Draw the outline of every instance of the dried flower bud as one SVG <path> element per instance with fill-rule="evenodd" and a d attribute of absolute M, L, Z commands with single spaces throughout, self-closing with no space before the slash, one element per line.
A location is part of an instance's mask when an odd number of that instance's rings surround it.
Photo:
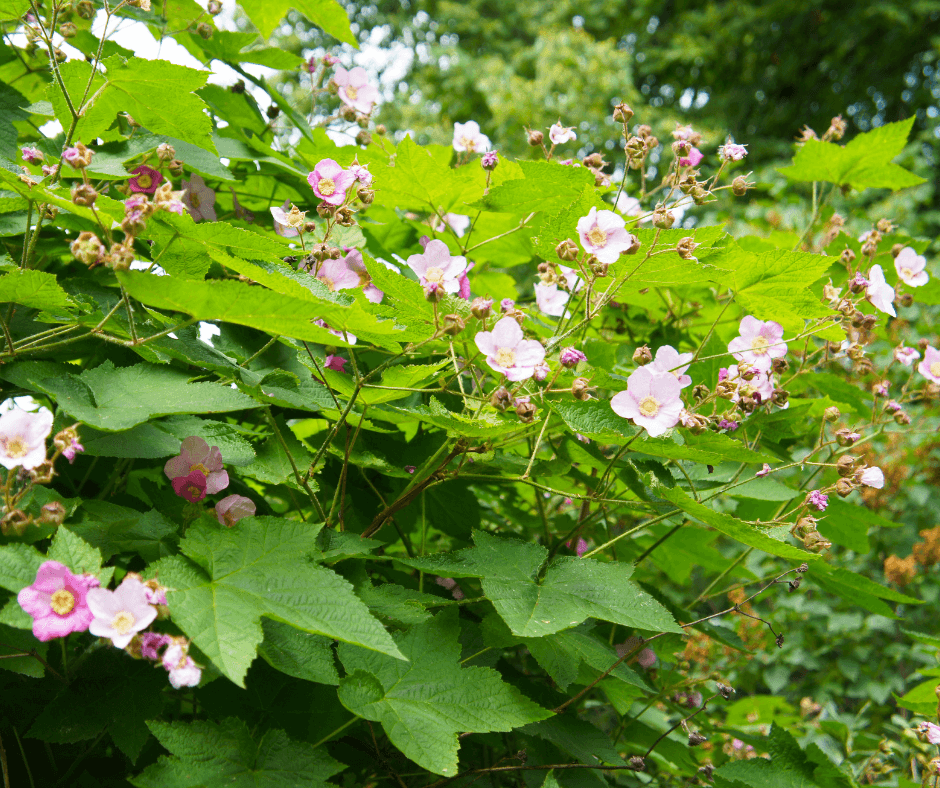
<path fill-rule="evenodd" d="M 840 260 L 846 267 L 850 267 L 854 262 L 856 258 L 856 254 L 853 250 L 849 248 L 845 248 L 842 252 L 840 256 Z"/>
<path fill-rule="evenodd" d="M 91 0 L 80 0 L 76 7 L 76 11 L 80 18 L 88 20 L 92 19 L 95 14 L 95 9 Z"/>
<path fill-rule="evenodd" d="M 477 318 L 482 320 L 488 318 L 492 312 L 493 300 L 488 298 L 478 297 L 472 301 L 470 309 L 471 313 Z"/>
<path fill-rule="evenodd" d="M 370 188 L 362 185 L 357 191 L 357 196 L 362 203 L 366 205 L 373 204 L 375 197 L 375 191 Z"/>
<path fill-rule="evenodd" d="M 532 423 L 535 419 L 537 407 L 526 398 L 516 405 L 515 411 L 519 419 L 524 423 Z"/>
<path fill-rule="evenodd" d="M 707 741 L 707 737 L 697 732 L 690 732 L 688 738 L 688 747 L 695 747 Z"/>
<path fill-rule="evenodd" d="M 672 143 L 672 149 L 674 154 L 678 157 L 684 157 L 688 155 L 691 150 L 692 146 L 688 140 L 680 139 Z"/>
<path fill-rule="evenodd" d="M 167 170 L 173 177 L 179 177 L 183 174 L 184 162 L 178 159 L 174 159 L 167 163 Z"/>
<path fill-rule="evenodd" d="M 543 133 L 538 130 L 528 130 L 528 143 L 530 146 L 537 147 L 541 145 L 543 141 L 544 137 Z"/>
<path fill-rule="evenodd" d="M 156 149 L 156 153 L 159 160 L 163 162 L 169 162 L 176 158 L 176 152 L 174 147 L 167 143 L 161 143 Z"/>
<path fill-rule="evenodd" d="M 850 455 L 842 455 L 836 463 L 837 472 L 840 477 L 848 477 L 854 474 L 857 462 L 855 458 Z"/>
<path fill-rule="evenodd" d="M 5 536 L 22 536 L 26 530 L 31 521 L 31 517 L 19 509 L 14 509 L 5 515 L 0 522 L 0 532 Z"/>
<path fill-rule="evenodd" d="M 325 219 L 330 218 L 336 213 L 337 207 L 329 204 L 325 202 L 321 202 L 317 207 L 317 212 L 320 217 Z"/>
<path fill-rule="evenodd" d="M 71 253 L 78 260 L 86 265 L 91 266 L 100 262 L 106 253 L 106 249 L 103 244 L 93 232 L 83 231 L 71 245 Z"/>
<path fill-rule="evenodd" d="M 694 242 L 693 237 L 687 237 L 680 240 L 677 245 L 676 250 L 678 254 L 682 259 L 689 260 L 697 260 L 693 255 L 694 250 L 701 244 Z"/>
<path fill-rule="evenodd" d="M 207 5 L 207 9 L 208 13 L 214 16 L 218 15 L 222 10 L 222 3 L 218 0 L 210 0 Z"/>
<path fill-rule="evenodd" d="M 727 685 L 720 682 L 716 682 L 716 686 L 717 690 L 722 697 L 727 700 L 731 698 L 736 692 L 733 687 Z"/>
<path fill-rule="evenodd" d="M 646 764 L 644 758 L 638 755 L 634 755 L 629 759 L 628 763 L 631 769 L 635 771 L 645 771 Z"/>
<path fill-rule="evenodd" d="M 644 366 L 652 362 L 653 356 L 651 349 L 645 345 L 636 349 L 632 357 L 634 362 L 640 366 Z"/>
<path fill-rule="evenodd" d="M 675 216 L 672 212 L 667 210 L 664 206 L 660 205 L 655 208 L 652 217 L 652 221 L 654 226 L 661 229 L 670 229 L 675 222 Z"/>
<path fill-rule="evenodd" d="M 760 404 L 758 400 L 750 396 L 743 396 L 737 401 L 737 406 L 743 413 L 751 413 L 755 411 Z"/>
<path fill-rule="evenodd" d="M 692 391 L 693 398 L 698 401 L 702 401 L 708 397 L 710 393 L 710 389 L 705 384 L 696 384 Z"/>
<path fill-rule="evenodd" d="M 814 552 L 821 552 L 828 549 L 832 546 L 831 542 L 827 540 L 817 531 L 813 530 L 804 535 L 803 539 L 803 543 L 806 548 Z"/>
<path fill-rule="evenodd" d="M 41 507 L 40 517 L 38 519 L 38 523 L 60 525 L 63 523 L 67 513 L 65 506 L 60 501 L 51 501 Z"/>
<path fill-rule="evenodd" d="M 129 245 L 114 243 L 110 250 L 107 263 L 109 267 L 116 271 L 121 271 L 128 270 L 134 259 L 133 248 Z"/>
<path fill-rule="evenodd" d="M 775 388 L 772 394 L 771 400 L 773 404 L 781 408 L 785 406 L 789 397 L 789 390 Z"/>
<path fill-rule="evenodd" d="M 719 398 L 729 400 L 733 397 L 737 390 L 737 384 L 731 381 L 725 380 L 719 382 L 716 387 L 716 392 Z"/>
<path fill-rule="evenodd" d="M 28 471 L 31 479 L 34 484 L 46 484 L 50 483 L 55 475 L 54 467 L 51 460 L 46 460 Z"/>
<path fill-rule="evenodd" d="M 459 315 L 453 314 L 449 314 L 444 316 L 442 320 L 444 333 L 450 336 L 455 336 L 461 333 L 465 327 L 465 322 Z"/>
<path fill-rule="evenodd" d="M 512 399 L 507 389 L 501 386 L 493 392 L 490 398 L 490 402 L 493 407 L 501 411 L 505 411 L 512 403 Z"/>
<path fill-rule="evenodd" d="M 634 115 L 633 110 L 625 103 L 621 102 L 615 106 L 613 113 L 613 118 L 616 122 L 623 123 L 628 123 Z"/>
<path fill-rule="evenodd" d="M 790 593 L 796 590 L 800 587 L 802 578 L 798 577 L 788 583 L 788 589 Z"/>
<path fill-rule="evenodd" d="M 856 489 L 856 485 L 852 480 L 845 478 L 840 478 L 836 483 L 835 487 L 837 494 L 841 497 L 846 497 Z"/>
<path fill-rule="evenodd" d="M 556 254 L 562 261 L 569 262 L 575 261 L 578 257 L 579 249 L 576 243 L 570 239 L 565 239 L 556 246 Z"/>
<path fill-rule="evenodd" d="M 246 89 L 246 85 L 244 80 L 239 80 L 228 89 L 235 94 L 243 94 Z"/>
<path fill-rule="evenodd" d="M 208 24 L 204 22 L 200 22 L 196 27 L 196 31 L 199 36 L 206 40 L 210 39 L 213 34 L 213 28 Z"/>
<path fill-rule="evenodd" d="M 77 35 L 78 30 L 75 24 L 71 22 L 63 22 L 60 26 L 59 31 L 63 38 L 69 39 Z"/>
<path fill-rule="evenodd" d="M 578 400 L 585 401 L 590 399 L 590 384 L 587 378 L 579 377 L 573 381 L 571 389 L 572 395 Z"/>
<path fill-rule="evenodd" d="M 897 300 L 900 305 L 904 307 L 910 307 L 914 302 L 914 298 L 911 293 L 905 292 L 898 296 Z"/>
<path fill-rule="evenodd" d="M 909 425 L 911 422 L 911 418 L 909 414 L 902 410 L 894 412 L 893 417 L 895 422 L 900 425 Z"/>

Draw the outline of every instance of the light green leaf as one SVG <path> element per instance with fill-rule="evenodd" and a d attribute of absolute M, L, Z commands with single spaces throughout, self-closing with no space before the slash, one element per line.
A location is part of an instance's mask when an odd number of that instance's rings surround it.
<path fill-rule="evenodd" d="M 102 586 L 107 586 L 113 574 L 113 566 L 102 570 L 102 558 L 100 550 L 92 546 L 64 526 L 60 526 L 56 532 L 47 554 L 48 559 L 57 561 L 69 568 L 75 574 L 91 574 L 98 577 Z"/>
<path fill-rule="evenodd" d="M 340 684 L 339 699 L 355 715 L 381 724 L 392 743 L 418 765 L 436 774 L 453 777 L 457 772 L 458 732 L 505 731 L 550 717 L 551 713 L 522 696 L 514 687 L 502 681 L 497 670 L 481 667 L 461 668 L 458 640 L 460 630 L 456 611 L 446 611 L 396 637 L 400 650 L 410 661 L 406 663 L 344 644 L 339 647 L 339 656 L 348 674 Z"/>
<path fill-rule="evenodd" d="M 707 464 L 717 464 L 727 461 L 750 463 L 762 463 L 772 461 L 771 457 L 749 449 L 740 441 L 736 440 L 725 434 L 706 432 L 699 435 L 682 433 L 683 445 L 666 438 L 649 438 L 632 443 L 630 449 L 640 453 L 673 459 L 684 460 Z"/>
<path fill-rule="evenodd" d="M 526 214 L 537 211 L 556 212 L 565 208 L 566 214 L 565 225 L 570 224 L 566 216 L 574 210 L 582 210 L 586 205 L 585 215 L 594 203 L 594 175 L 589 169 L 582 167 L 568 167 L 550 162 L 523 161 L 519 163 L 525 177 L 521 179 L 510 180 L 491 188 L 489 192 L 477 205 L 491 211 Z M 573 223 L 569 232 L 573 233 L 578 217 L 572 215 Z"/>
<path fill-rule="evenodd" d="M 342 42 L 357 47 L 357 42 L 351 31 L 349 20 L 344 9 L 334 0 L 239 0 L 240 5 L 265 39 L 269 38 L 278 24 L 286 15 L 289 9 L 294 8 L 327 33 Z"/>
<path fill-rule="evenodd" d="M 18 19 L 28 12 L 30 7 L 28 0 L 0 0 L 0 20 L 5 21 Z"/>
<path fill-rule="evenodd" d="M 53 312 L 70 311 L 72 305 L 66 293 L 58 283 L 54 274 L 28 269 L 13 272 L 0 276 L 0 302 L 13 302 L 32 308 Z"/>
<path fill-rule="evenodd" d="M 609 401 L 597 400 L 578 401 L 570 400 L 552 400 L 549 405 L 565 422 L 572 431 L 601 442 L 622 444 L 635 435 L 638 429 L 627 420 L 617 415 L 612 409 Z"/>
<path fill-rule="evenodd" d="M 222 528 L 207 518 L 191 526 L 180 546 L 182 554 L 157 563 L 160 578 L 171 590 L 167 597 L 174 621 L 215 665 L 236 684 L 243 685 L 244 676 L 263 637 L 260 617 L 272 618 L 302 630 L 353 643 L 399 658 L 403 657 L 389 635 L 355 595 L 349 582 L 317 563 L 322 556 L 315 543 L 321 526 L 271 517 L 245 517 L 234 530 Z"/>
<path fill-rule="evenodd" d="M 15 89 L 8 84 L 0 83 L 0 157 L 5 157 L 11 161 L 15 161 L 19 158 L 17 144 L 17 132 L 12 123 L 22 121 L 29 119 L 29 113 L 23 109 L 29 102 Z M 6 14 L 13 10 L 11 0 L 6 0 L 5 4 L 0 2 L 0 19 L 5 17 L 3 6 L 7 5 Z"/>
<path fill-rule="evenodd" d="M 482 195 L 485 183 L 481 168 L 462 167 L 455 170 L 448 165 L 453 151 L 435 146 L 419 147 L 410 136 L 406 136 L 398 146 L 392 167 L 372 167 L 377 200 L 384 205 L 434 212 L 446 212 L 468 200 Z"/>
<path fill-rule="evenodd" d="M 0 587 L 4 588 L 15 593 L 35 581 L 37 571 L 45 559 L 43 555 L 30 545 L 19 543 L 0 546 Z"/>
<path fill-rule="evenodd" d="M 433 395 L 430 400 L 430 405 L 405 406 L 386 405 L 370 410 L 370 415 L 378 420 L 385 412 L 394 412 L 446 430 L 449 435 L 460 437 L 495 437 L 511 433 L 519 429 L 519 423 L 494 413 L 483 413 L 475 418 L 447 410 Z"/>

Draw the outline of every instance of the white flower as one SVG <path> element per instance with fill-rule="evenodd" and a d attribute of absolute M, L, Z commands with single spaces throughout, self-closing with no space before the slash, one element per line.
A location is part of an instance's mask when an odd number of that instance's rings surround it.
<path fill-rule="evenodd" d="M 553 145 L 557 145 L 577 139 L 577 136 L 572 127 L 563 127 L 560 122 L 552 125 L 549 129 L 549 137 Z"/>
<path fill-rule="evenodd" d="M 453 146 L 456 151 L 461 152 L 476 152 L 478 153 L 488 151 L 491 145 L 489 138 L 485 135 L 481 133 L 480 128 L 477 122 L 471 120 L 463 124 L 455 122 L 454 129 Z"/>

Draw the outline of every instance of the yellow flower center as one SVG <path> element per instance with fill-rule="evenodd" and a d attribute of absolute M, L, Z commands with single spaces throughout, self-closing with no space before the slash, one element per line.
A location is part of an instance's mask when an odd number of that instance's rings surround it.
<path fill-rule="evenodd" d="M 152 186 L 153 180 L 149 174 L 143 173 L 137 176 L 137 183 L 140 188 L 146 189 Z"/>
<path fill-rule="evenodd" d="M 937 361 L 930 364 L 929 369 L 931 374 L 936 377 L 940 377 L 940 361 Z"/>
<path fill-rule="evenodd" d="M 195 208 L 199 208 L 201 203 L 200 197 L 197 193 L 190 191 L 189 197 L 191 205 Z"/>
<path fill-rule="evenodd" d="M 136 622 L 134 615 L 130 611 L 122 610 L 115 615 L 112 621 L 111 627 L 118 633 L 122 635 L 130 634 Z"/>
<path fill-rule="evenodd" d="M 498 348 L 495 356 L 497 364 L 502 367 L 512 367 L 515 363 L 516 354 L 514 350 L 506 348 Z"/>
<path fill-rule="evenodd" d="M 912 276 L 913 272 L 911 268 L 905 267 L 901 267 L 901 274 L 902 278 L 906 279 Z"/>
<path fill-rule="evenodd" d="M 14 437 L 3 441 L 5 450 L 8 457 L 15 458 L 19 458 L 25 456 L 29 450 L 27 445 L 23 438 L 19 436 Z"/>
<path fill-rule="evenodd" d="M 60 616 L 68 615 L 75 608 L 75 597 L 71 592 L 64 588 L 58 590 L 52 594 L 50 601 L 50 606 L 53 612 Z"/>
<path fill-rule="evenodd" d="M 190 484 L 187 488 L 188 495 L 194 498 L 198 498 L 202 494 L 202 490 L 194 484 Z"/>
<path fill-rule="evenodd" d="M 607 241 L 607 233 L 597 226 L 594 226 L 587 235 L 589 240 L 594 247 L 601 247 L 605 245 Z"/>
<path fill-rule="evenodd" d="M 337 289 L 333 280 L 324 276 L 320 276 L 322 277 L 318 277 L 319 281 L 325 285 L 332 293 Z"/>
<path fill-rule="evenodd" d="M 430 283 L 441 284 L 444 278 L 444 273 L 441 267 L 434 267 L 428 268 L 424 275 L 425 280 Z"/>
<path fill-rule="evenodd" d="M 461 144 L 466 150 L 470 152 L 474 152 L 476 148 L 476 143 L 474 139 L 464 136 L 459 139 Z"/>
<path fill-rule="evenodd" d="M 752 352 L 756 355 L 763 355 L 767 354 L 770 346 L 770 344 L 766 337 L 759 335 L 752 340 L 751 346 Z"/>
<path fill-rule="evenodd" d="M 347 84 L 346 89 L 346 93 L 348 98 L 353 101 L 357 98 L 358 92 L 357 88 Z"/>
<path fill-rule="evenodd" d="M 370 276 L 367 271 L 358 271 L 359 281 L 359 286 L 364 287 L 371 284 L 371 280 Z"/>
<path fill-rule="evenodd" d="M 194 471 L 198 471 L 208 478 L 210 472 L 203 464 L 197 463 L 190 466 L 189 473 L 191 473 Z"/>
<path fill-rule="evenodd" d="M 336 186 L 332 178 L 322 178 L 317 185 L 321 195 L 327 197 L 333 195 L 336 190 Z"/>
<path fill-rule="evenodd" d="M 646 396 L 639 404 L 639 411 L 642 416 L 649 418 L 655 417 L 658 413 L 660 409 L 660 404 L 658 400 L 652 396 Z"/>
<path fill-rule="evenodd" d="M 226 526 L 231 528 L 237 523 L 234 516 L 231 512 L 227 512 L 223 515 L 223 519 Z"/>

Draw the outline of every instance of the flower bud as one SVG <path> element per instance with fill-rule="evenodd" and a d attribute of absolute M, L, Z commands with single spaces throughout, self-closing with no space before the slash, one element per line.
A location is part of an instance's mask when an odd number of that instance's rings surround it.
<path fill-rule="evenodd" d="M 569 369 L 576 367 L 581 361 L 586 361 L 586 355 L 581 351 L 573 347 L 566 347 L 561 351 L 559 359 L 562 366 Z"/>
<path fill-rule="evenodd" d="M 313 221 L 306 221 L 302 226 L 302 233 L 307 234 L 312 233 L 316 231 L 317 227 L 316 223 Z"/>
<path fill-rule="evenodd" d="M 772 394 L 771 400 L 773 404 L 779 407 L 784 407 L 788 401 L 789 395 L 789 390 L 775 388 Z"/>
<path fill-rule="evenodd" d="M 621 102 L 615 106 L 613 113 L 613 118 L 616 122 L 627 123 L 631 120 L 634 115 L 633 110 L 625 103 Z"/>
<path fill-rule="evenodd" d="M 485 171 L 494 171 L 498 165 L 499 161 L 498 155 L 496 151 L 488 151 L 481 156 L 481 166 Z"/>
<path fill-rule="evenodd" d="M 578 377 L 573 381 L 571 389 L 572 394 L 578 401 L 585 401 L 590 399 L 590 385 L 588 379 L 583 377 Z"/>
<path fill-rule="evenodd" d="M 516 406 L 515 411 L 519 419 L 524 423 L 532 423 L 535 419 L 537 409 L 535 405 L 530 402 L 528 398 L 521 399 Z"/>
<path fill-rule="evenodd" d="M 116 243 L 111 246 L 107 263 L 109 267 L 116 271 L 124 271 L 129 269 L 131 263 L 134 259 L 133 247 L 127 245 Z"/>
<path fill-rule="evenodd" d="M 719 398 L 729 400 L 733 397 L 737 390 L 737 385 L 733 382 L 726 380 L 718 383 L 716 387 L 716 393 Z"/>
<path fill-rule="evenodd" d="M 652 217 L 652 221 L 654 226 L 661 229 L 668 229 L 672 227 L 675 222 L 675 215 L 670 211 L 669 211 L 662 205 L 655 208 Z"/>
<path fill-rule="evenodd" d="M 653 358 L 653 354 L 648 346 L 644 345 L 636 349 L 632 357 L 634 362 L 640 366 L 644 366 L 652 362 Z"/>
<path fill-rule="evenodd" d="M 538 130 L 528 130 L 528 143 L 530 146 L 537 147 L 541 145 L 543 141 L 544 137 L 543 133 Z"/>
<path fill-rule="evenodd" d="M 80 18 L 88 20 L 92 19 L 95 14 L 95 9 L 91 0 L 80 0 L 76 7 L 76 11 Z"/>
<path fill-rule="evenodd" d="M 106 252 L 105 247 L 95 234 L 84 230 L 71 245 L 71 253 L 78 260 L 86 265 L 91 266 L 101 261 Z"/>
<path fill-rule="evenodd" d="M 455 336 L 461 333 L 465 327 L 465 322 L 459 315 L 453 314 L 449 314 L 444 316 L 442 321 L 443 325 L 443 332 L 450 336 Z"/>
<path fill-rule="evenodd" d="M 204 22 L 200 22 L 202 23 L 197 24 L 196 29 L 197 34 L 204 39 L 207 40 L 211 38 L 213 34 L 213 30 L 211 26 Z"/>
<path fill-rule="evenodd" d="M 693 237 L 686 237 L 679 241 L 676 247 L 676 251 L 681 258 L 687 260 L 697 260 L 693 255 L 695 248 L 701 244 L 695 243 Z"/>
<path fill-rule="evenodd" d="M 317 207 L 317 212 L 320 217 L 325 219 L 330 218 L 335 214 L 337 209 L 336 207 L 325 202 L 321 202 Z"/>
<path fill-rule="evenodd" d="M 861 246 L 861 253 L 867 257 L 873 257 L 877 251 L 877 241 L 873 240 L 873 233 L 866 242 Z"/>
<path fill-rule="evenodd" d="M 65 506 L 60 501 L 52 501 L 43 505 L 37 522 L 44 524 L 52 524 L 57 526 L 62 524 L 67 514 Z"/>
<path fill-rule="evenodd" d="M 355 122 L 357 115 L 357 111 L 353 108 L 348 106 L 344 106 L 340 112 L 342 118 L 348 122 Z"/>
<path fill-rule="evenodd" d="M 374 202 L 375 196 L 375 191 L 365 186 L 361 186 L 357 191 L 357 196 L 363 204 L 368 205 Z"/>
<path fill-rule="evenodd" d="M 387 129 L 385 125 L 379 124 L 375 127 L 375 131 L 378 135 L 383 136 L 387 133 Z"/>
<path fill-rule="evenodd" d="M 899 410 L 894 413 L 893 417 L 895 422 L 900 425 L 909 425 L 911 422 L 911 418 L 909 414 L 902 410 Z"/>
<path fill-rule="evenodd" d="M 478 297 L 471 302 L 470 312 L 477 318 L 483 320 L 489 317 L 492 311 L 493 300 L 488 298 Z"/>
<path fill-rule="evenodd" d="M 914 298 L 911 293 L 905 292 L 898 296 L 897 300 L 900 305 L 904 307 L 910 307 L 914 302 Z"/>
<path fill-rule="evenodd" d="M 19 509 L 14 509 L 5 515 L 0 522 L 0 532 L 5 536 L 22 536 L 25 532 L 31 521 L 31 517 Z"/>
<path fill-rule="evenodd" d="M 60 26 L 59 31 L 63 38 L 68 39 L 77 36 L 78 30 L 75 24 L 71 22 L 63 22 Z"/>
<path fill-rule="evenodd" d="M 210 0 L 207 5 L 207 9 L 208 13 L 214 16 L 218 15 L 222 10 L 222 3 L 218 0 Z"/>
<path fill-rule="evenodd" d="M 357 144 L 364 146 L 369 145 L 372 141 L 372 137 L 370 133 L 365 129 L 361 129 L 357 134 L 355 139 Z"/>
<path fill-rule="evenodd" d="M 239 80 L 228 89 L 235 94 L 243 94 L 246 89 L 246 85 L 244 80 Z"/>
<path fill-rule="evenodd" d="M 831 423 L 836 421 L 840 418 L 841 414 L 839 410 L 836 406 L 830 406 L 825 409 L 824 414 L 824 420 Z"/>
<path fill-rule="evenodd" d="M 501 386 L 494 391 L 490 398 L 491 405 L 498 410 L 503 411 L 507 410 L 512 403 L 512 399 L 507 389 Z"/>
<path fill-rule="evenodd" d="M 576 243 L 570 239 L 565 239 L 556 246 L 556 254 L 562 261 L 569 262 L 575 261 L 578 256 L 579 249 Z"/>
<path fill-rule="evenodd" d="M 779 357 L 774 359 L 773 360 L 771 366 L 774 373 L 779 375 L 785 373 L 789 368 L 789 362 L 783 357 Z"/>
<path fill-rule="evenodd" d="M 674 154 L 679 157 L 684 157 L 688 155 L 691 150 L 692 146 L 688 140 L 680 139 L 672 143 L 672 149 Z"/>
<path fill-rule="evenodd" d="M 758 400 L 749 396 L 743 396 L 737 401 L 737 406 L 743 413 L 751 413 L 755 411 L 759 405 Z"/>
<path fill-rule="evenodd" d="M 693 398 L 697 401 L 701 401 L 707 398 L 710 393 L 710 389 L 705 384 L 696 384 L 692 391 Z"/>
<path fill-rule="evenodd" d="M 840 477 L 848 477 L 854 475 L 856 464 L 856 459 L 849 455 L 843 455 L 838 460 L 836 464 L 837 472 Z"/>
<path fill-rule="evenodd" d="M 853 264 L 856 258 L 856 255 L 852 249 L 847 248 L 842 251 L 840 257 L 840 261 L 849 268 Z"/>
<path fill-rule="evenodd" d="M 748 189 L 748 184 L 744 176 L 737 176 L 732 182 L 732 191 L 735 196 L 741 196 L 745 195 Z"/>
<path fill-rule="evenodd" d="M 167 169 L 168 173 L 175 177 L 179 177 L 183 175 L 184 162 L 178 159 L 173 159 L 167 163 Z"/>
<path fill-rule="evenodd" d="M 688 747 L 694 747 L 699 746 L 707 741 L 707 737 L 697 732 L 690 732 L 688 736 Z"/>
<path fill-rule="evenodd" d="M 840 478 L 837 482 L 835 486 L 837 494 L 841 497 L 846 497 L 856 489 L 856 484 L 851 480 L 847 478 Z"/>
<path fill-rule="evenodd" d="M 891 233 L 895 228 L 891 220 L 887 219 L 880 219 L 877 224 L 876 227 L 879 233 L 883 235 Z"/>
<path fill-rule="evenodd" d="M 804 547 L 814 552 L 821 552 L 832 547 L 831 541 L 826 540 L 818 531 L 814 530 L 807 533 L 803 538 Z"/>
<path fill-rule="evenodd" d="M 51 460 L 46 460 L 28 471 L 31 479 L 34 484 L 46 484 L 50 483 L 55 475 L 54 467 Z"/>
<path fill-rule="evenodd" d="M 642 244 L 637 236 L 631 235 L 631 244 L 622 254 L 630 255 L 634 254 L 641 248 Z"/>
<path fill-rule="evenodd" d="M 157 158 L 162 162 L 169 162 L 176 158 L 176 152 L 174 147 L 168 143 L 161 143 L 156 149 Z"/>

